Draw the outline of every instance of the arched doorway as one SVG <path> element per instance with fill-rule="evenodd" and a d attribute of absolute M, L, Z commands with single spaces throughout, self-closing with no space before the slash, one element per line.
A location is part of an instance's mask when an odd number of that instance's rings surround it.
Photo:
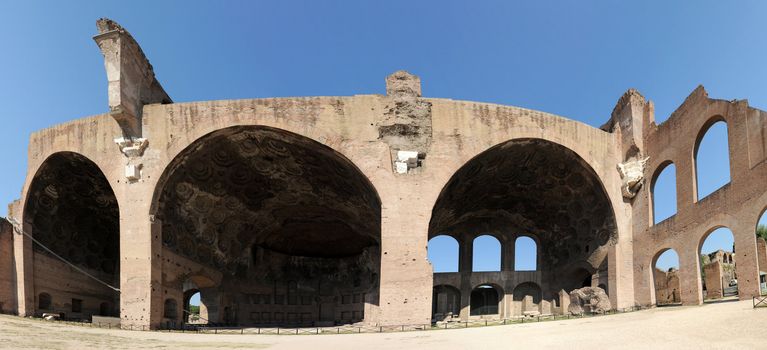
<path fill-rule="evenodd" d="M 475 287 L 472 291 L 470 297 L 470 316 L 496 316 L 500 314 L 500 309 L 499 305 L 503 291 L 497 286 L 485 284 Z"/>
<path fill-rule="evenodd" d="M 461 300 L 460 291 L 455 287 L 447 285 L 439 285 L 434 287 L 433 292 L 433 297 L 432 301 L 433 305 L 432 312 L 432 319 L 435 321 L 445 321 L 460 316 Z"/>
<path fill-rule="evenodd" d="M 672 305 L 681 305 L 681 288 L 679 274 L 679 258 L 677 252 L 672 249 L 663 249 L 657 253 L 653 259 L 651 276 L 653 283 L 653 289 L 655 297 L 655 305 L 659 306 Z"/>
<path fill-rule="evenodd" d="M 365 175 L 341 154 L 311 139 L 279 129 L 256 126 L 239 126 L 216 131 L 194 142 L 177 156 L 166 170 L 156 192 L 153 213 L 160 222 L 164 251 L 168 254 L 182 257 L 198 268 L 221 277 L 214 287 L 202 289 L 202 297 L 210 322 L 243 325 L 332 325 L 363 321 L 367 310 L 378 304 L 380 263 L 380 201 L 374 188 Z"/>
<path fill-rule="evenodd" d="M 38 303 L 35 313 L 40 314 L 44 311 L 64 314 L 67 319 L 90 320 L 92 315 L 102 315 L 106 310 L 102 307 L 104 302 L 119 305 L 119 292 L 113 289 L 119 288 L 119 210 L 116 197 L 108 181 L 96 164 L 82 155 L 70 152 L 60 152 L 52 155 L 43 162 L 31 182 L 25 204 L 23 222 L 24 231 L 33 236 L 38 243 L 33 244 L 33 288 L 40 295 L 47 295 L 48 303 Z M 61 259 L 77 267 L 73 268 Z"/>
<path fill-rule="evenodd" d="M 513 316 L 530 316 L 539 315 L 541 312 L 541 300 L 542 298 L 540 286 L 532 282 L 527 282 L 517 285 L 513 291 Z"/>
<path fill-rule="evenodd" d="M 701 241 L 699 249 L 701 285 L 703 293 L 704 300 L 715 300 L 738 295 L 738 286 L 736 269 L 735 242 L 734 236 L 728 228 L 724 227 L 719 227 L 704 235 Z"/>
<path fill-rule="evenodd" d="M 201 315 L 201 294 L 199 290 L 195 289 L 191 289 L 184 292 L 184 322 L 189 324 L 206 323 L 204 318 Z"/>

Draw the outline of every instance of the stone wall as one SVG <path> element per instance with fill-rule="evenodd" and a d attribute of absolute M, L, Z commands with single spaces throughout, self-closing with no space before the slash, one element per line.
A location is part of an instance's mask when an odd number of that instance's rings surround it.
<path fill-rule="evenodd" d="M 720 261 L 716 260 L 703 266 L 703 270 L 705 277 L 705 285 L 706 293 L 705 297 L 711 299 L 718 299 L 723 297 L 725 278 L 722 267 L 724 266 Z"/>
<path fill-rule="evenodd" d="M 655 297 L 658 305 L 673 304 L 681 302 L 680 295 L 680 283 L 678 274 L 678 270 L 674 269 L 667 271 L 663 271 L 659 269 L 655 268 L 654 271 Z"/>
<path fill-rule="evenodd" d="M 102 20 L 97 41 L 105 54 L 110 91 L 110 113 L 79 119 L 34 133 L 30 138 L 28 168 L 21 199 L 11 206 L 10 214 L 31 233 L 37 226 L 28 205 L 44 195 L 57 198 L 56 181 L 68 181 L 68 177 L 44 176 L 54 183 L 35 189 L 36 176 L 52 155 L 68 151 L 92 162 L 114 192 L 119 208 L 119 301 L 122 327 L 152 326 L 183 320 L 183 300 L 190 287 L 210 291 L 204 299 L 204 314 L 214 322 L 249 319 L 282 311 L 242 300 L 244 295 L 265 293 L 243 290 L 235 295 L 212 292 L 226 285 L 224 274 L 244 273 L 228 260 L 229 240 L 217 248 L 218 265 L 202 264 L 164 240 L 174 226 L 161 211 L 164 191 L 182 191 L 168 174 L 181 154 L 203 150 L 205 145 L 196 142 L 211 134 L 243 127 L 266 128 L 310 141 L 351 165 L 370 184 L 381 203 L 375 243 L 381 270 L 371 280 L 378 290 L 371 299 L 356 292 L 334 291 L 350 309 L 338 309 L 339 316 L 364 310 L 365 324 L 424 324 L 431 321 L 433 286 L 450 285 L 461 293 L 461 317 L 468 320 L 470 292 L 479 285 L 491 285 L 499 292 L 499 318 L 518 313 L 514 290 L 524 283 L 535 283 L 544 295 L 530 303 L 524 294 L 517 301 L 544 312 L 563 307 L 556 302 L 558 287 L 552 281 L 591 276 L 591 285 L 604 285 L 615 308 L 679 300 L 686 304 L 702 303 L 699 247 L 710 232 L 722 226 L 732 229 L 738 253 L 737 274 L 741 299 L 758 294 L 758 258 L 754 227 L 767 202 L 763 185 L 767 177 L 767 113 L 749 107 L 746 101 L 710 100 L 702 86 L 694 91 L 665 123 L 655 124 L 652 105 L 635 90 L 629 90 L 618 102 L 607 124 L 599 129 L 555 115 L 512 106 L 422 97 L 419 78 L 401 71 L 387 78 L 387 95 L 358 95 L 347 97 L 277 98 L 171 103 L 137 44 L 119 25 Z M 446 192 L 447 204 L 466 203 L 467 197 L 450 197 L 465 182 L 452 180 L 457 173 L 482 173 L 481 167 L 466 165 L 498 166 L 487 151 L 521 144 L 546 145 L 563 150 L 520 160 L 548 162 L 565 154 L 574 154 L 589 172 L 602 199 L 584 209 L 615 216 L 608 230 L 587 230 L 586 235 L 608 238 L 563 248 L 579 232 L 539 242 L 539 259 L 573 259 L 573 270 L 557 269 L 558 279 L 546 279 L 543 271 L 513 272 L 513 244 L 504 244 L 501 272 L 473 272 L 470 240 L 483 230 L 513 217 L 515 221 L 541 208 L 503 208 L 477 216 L 478 225 L 461 225 L 435 206 Z M 118 302 L 110 291 L 35 250 L 29 237 L 13 235 L 13 254 L 0 256 L 13 256 L 15 307 L 20 315 L 39 315 L 38 295 L 50 292 L 55 310 L 67 311 L 73 298 L 84 300 L 80 317 L 88 317 L 101 300 Z M 703 199 L 696 198 L 694 165 L 690 157 L 708 126 L 721 119 L 728 123 L 731 183 Z M 542 175 L 555 168 L 525 166 L 496 172 L 476 188 L 487 192 L 520 180 L 565 195 L 573 190 L 566 180 Z M 653 226 L 651 183 L 662 167 L 672 161 L 677 167 L 677 215 Z M 427 257 L 427 240 L 450 227 L 444 222 L 455 222 L 453 235 L 461 242 L 460 272 L 434 275 Z M 672 275 L 654 270 L 653 263 L 659 252 L 672 247 L 680 254 L 680 270 Z M 583 207 L 543 210 L 561 227 L 590 227 L 592 223 L 573 223 L 561 213 L 584 211 Z M 320 312 L 316 305 L 301 305 L 296 317 Z M 109 48 L 124 41 L 130 48 L 122 58 Z M 216 194 L 223 184 L 208 182 L 204 190 Z M 278 155 L 286 150 L 277 143 L 269 145 Z M 496 234 L 506 240 L 520 232 Z M 196 208 L 207 213 L 212 208 L 204 203 Z M 164 312 L 175 301 L 176 314 Z M 211 161 L 228 161 L 213 153 Z M 269 164 L 290 165 L 272 158 Z M 333 175 L 345 179 L 349 172 Z M 557 175 L 568 175 L 566 166 Z M 198 175 L 209 176 L 204 168 Z"/>
<path fill-rule="evenodd" d="M 767 168 L 764 149 L 767 142 L 764 131 L 767 126 L 767 113 L 750 107 L 746 100 L 725 101 L 709 98 L 703 87 L 698 87 L 664 123 L 656 124 L 651 110 L 643 116 L 645 154 L 650 157 L 646 169 L 646 177 L 651 183 L 670 162 L 676 165 L 676 182 L 677 214 L 657 224 L 653 224 L 651 186 L 646 187 L 634 200 L 632 207 L 634 229 L 635 279 L 634 283 L 637 304 L 646 305 L 654 304 L 653 294 L 649 289 L 654 260 L 661 251 L 672 247 L 679 255 L 679 276 L 682 303 L 689 305 L 701 304 L 703 300 L 700 259 L 700 247 L 710 233 L 720 227 L 728 227 L 734 235 L 738 262 L 736 266 L 740 299 L 748 299 L 759 294 L 757 251 L 755 232 L 758 220 L 767 204 L 767 193 L 762 185 L 767 178 Z M 695 166 L 693 154 L 700 140 L 711 125 L 719 120 L 727 123 L 731 182 L 701 200 L 697 197 Z"/>
<path fill-rule="evenodd" d="M 117 315 L 117 308 L 119 304 L 119 292 L 113 290 L 77 271 L 54 257 L 44 253 L 35 252 L 33 260 L 34 264 L 35 315 L 39 316 L 44 312 L 62 313 L 68 319 L 90 321 L 92 315 L 99 315 L 108 316 Z M 109 279 L 114 277 L 95 270 L 85 270 L 89 273 L 113 285 L 116 281 Z M 39 297 L 43 293 L 48 294 L 52 302 L 50 307 L 46 309 L 40 309 Z M 76 300 L 80 300 L 81 306 L 79 313 L 75 308 Z M 103 310 L 102 304 L 106 304 Z"/>
<path fill-rule="evenodd" d="M 762 272 L 767 273 L 767 243 L 764 238 L 757 238 L 757 249 L 759 269 L 761 273 Z"/>
<path fill-rule="evenodd" d="M 4 219 L 0 219 L 0 313 L 5 313 L 7 314 L 16 313 L 16 309 L 15 300 L 16 300 L 15 289 L 14 257 L 13 244 L 13 237 L 14 233 L 10 223 Z"/>

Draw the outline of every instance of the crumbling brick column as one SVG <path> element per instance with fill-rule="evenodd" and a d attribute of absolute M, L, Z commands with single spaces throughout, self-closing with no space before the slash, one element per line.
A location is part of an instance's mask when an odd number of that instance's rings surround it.
<path fill-rule="evenodd" d="M 723 297 L 722 265 L 719 261 L 715 261 L 705 265 L 704 264 L 703 269 L 705 276 L 706 294 L 706 298 L 711 299 L 719 299 Z"/>

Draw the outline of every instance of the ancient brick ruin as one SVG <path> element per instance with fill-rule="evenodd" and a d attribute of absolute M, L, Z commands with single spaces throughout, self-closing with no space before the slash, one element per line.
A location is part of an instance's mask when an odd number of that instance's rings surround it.
<path fill-rule="evenodd" d="M 757 222 L 767 206 L 767 113 L 750 107 L 745 100 L 724 101 L 710 98 L 699 86 L 663 124 L 655 123 L 653 104 L 633 89 L 619 99 L 607 123 L 601 129 L 551 114 L 512 106 L 423 97 L 419 78 L 402 70 L 386 78 L 386 95 L 255 99 L 174 103 L 154 76 L 153 68 L 130 33 L 111 20 L 99 20 L 96 41 L 104 56 L 108 83 L 109 112 L 40 130 L 31 136 L 27 176 L 20 199 L 10 205 L 9 222 L 0 222 L 0 311 L 26 316 L 50 312 L 87 320 L 96 315 L 119 317 L 123 327 L 184 324 L 190 295 L 200 292 L 206 322 L 247 326 L 257 325 L 420 324 L 453 319 L 506 318 L 568 312 L 571 291 L 586 287 L 604 288 L 612 308 L 669 303 L 701 304 L 704 298 L 699 247 L 712 230 L 725 226 L 733 232 L 737 253 L 737 295 L 743 299 L 760 294 L 760 271 L 767 270 L 766 244 L 754 234 Z M 697 198 L 694 157 L 702 135 L 717 120 L 728 125 L 731 182 L 705 198 Z M 672 162 L 677 168 L 677 214 L 654 225 L 652 189 L 659 173 Z M 446 234 L 459 242 L 459 271 L 434 273 L 427 256 L 427 241 Z M 473 238 L 487 233 L 501 242 L 501 271 L 472 271 Z M 514 241 L 522 236 L 534 238 L 539 253 L 535 271 L 514 270 Z M 669 273 L 655 269 L 656 258 L 668 248 L 679 252 L 680 268 Z M 723 262 L 705 272 L 725 281 Z M 713 282 L 706 281 L 707 294 L 714 294 Z"/>

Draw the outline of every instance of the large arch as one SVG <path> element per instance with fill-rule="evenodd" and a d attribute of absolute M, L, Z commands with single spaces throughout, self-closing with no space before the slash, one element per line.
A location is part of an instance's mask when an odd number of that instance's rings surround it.
<path fill-rule="evenodd" d="M 62 313 L 69 319 L 90 320 L 91 316 L 107 314 L 111 316 L 120 314 L 113 305 L 119 305 L 120 295 L 114 288 L 119 288 L 120 278 L 120 239 L 119 206 L 113 190 L 106 177 L 95 163 L 81 154 L 70 152 L 58 152 L 52 154 L 42 162 L 30 183 L 23 211 L 23 227 L 38 243 L 34 243 L 32 251 L 33 287 L 37 295 L 45 295 L 49 306 L 43 310 L 39 302 L 34 313 L 39 315 L 42 311 Z M 63 259 L 77 267 L 72 269 Z"/>
<path fill-rule="evenodd" d="M 735 247 L 735 237 L 732 231 L 727 226 L 721 225 L 717 225 L 704 233 L 701 237 L 698 244 L 697 251 L 700 257 L 699 281 L 704 300 L 720 299 L 724 297 L 738 294 L 736 263 L 733 258 Z"/>
<path fill-rule="evenodd" d="M 370 308 L 378 304 L 379 295 L 381 202 L 372 184 L 353 163 L 336 151 L 311 139 L 284 130 L 262 126 L 236 126 L 215 131 L 198 139 L 178 154 L 164 172 L 155 191 L 151 212 L 161 232 L 164 253 L 179 257 L 197 269 L 211 270 L 222 277 L 217 285 L 201 292 L 210 321 L 242 325 L 270 324 L 321 325 L 363 321 Z M 184 276 L 164 281 L 180 289 Z"/>
<path fill-rule="evenodd" d="M 541 295 L 552 296 L 562 289 L 571 290 L 580 287 L 580 281 L 573 285 L 568 266 L 575 262 L 585 262 L 594 270 L 605 264 L 609 247 L 617 242 L 616 220 L 610 200 L 599 177 L 586 161 L 573 151 L 557 143 L 541 139 L 514 139 L 495 146 L 476 156 L 461 167 L 444 186 L 433 208 L 429 231 L 430 236 L 440 233 L 477 232 L 493 232 L 505 238 L 501 240 L 510 243 L 519 231 L 533 238 L 537 244 L 538 255 L 535 277 L 545 289 Z M 502 266 L 512 266 L 507 262 Z"/>
<path fill-rule="evenodd" d="M 665 248 L 658 251 L 652 258 L 649 281 L 651 281 L 652 303 L 659 306 L 664 305 L 676 305 L 681 304 L 680 264 L 678 252 L 671 248 Z"/>

